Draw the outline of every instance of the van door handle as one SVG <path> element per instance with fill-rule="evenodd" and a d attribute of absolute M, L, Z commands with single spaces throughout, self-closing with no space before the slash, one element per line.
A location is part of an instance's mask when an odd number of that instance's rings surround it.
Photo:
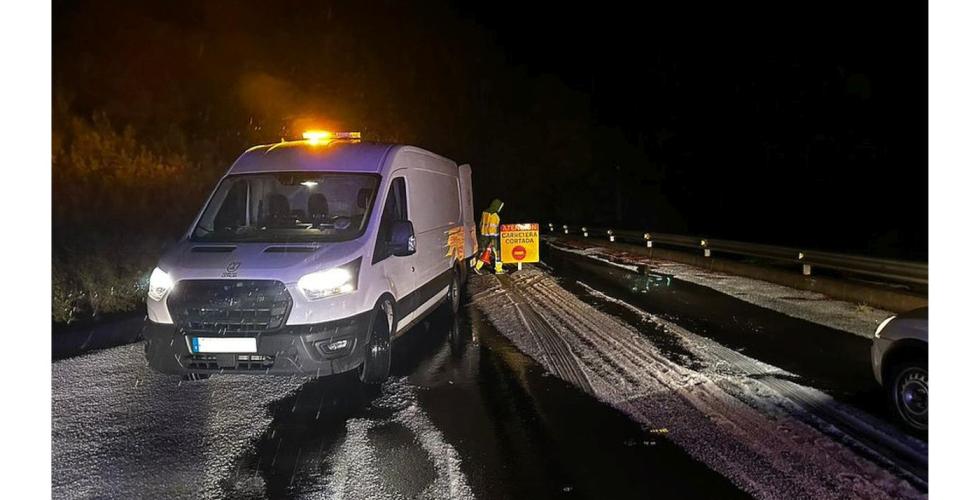
<path fill-rule="evenodd" d="M 415 272 L 415 267 L 413 266 L 411 266 L 411 272 Z"/>

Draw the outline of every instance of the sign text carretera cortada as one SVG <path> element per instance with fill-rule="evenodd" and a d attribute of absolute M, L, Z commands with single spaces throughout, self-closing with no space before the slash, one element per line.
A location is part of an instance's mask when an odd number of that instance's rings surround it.
<path fill-rule="evenodd" d="M 528 223 L 524 224 L 504 224 L 500 226 L 501 250 L 502 263 L 534 263 L 539 262 L 539 228 L 537 223 Z"/>

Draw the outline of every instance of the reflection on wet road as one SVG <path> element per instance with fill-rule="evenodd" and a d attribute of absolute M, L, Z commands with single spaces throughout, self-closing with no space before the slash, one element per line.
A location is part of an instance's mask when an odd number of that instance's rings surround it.
<path fill-rule="evenodd" d="M 134 498 L 139 497 L 194 498 L 442 498 L 615 497 L 620 498 L 745 496 L 728 481 L 655 432 L 649 432 L 617 411 L 545 372 L 493 328 L 474 306 L 454 319 L 443 308 L 396 341 L 392 377 L 381 388 L 367 388 L 349 374 L 306 381 L 298 378 L 221 375 L 190 383 L 149 370 L 138 342 L 52 362 L 52 493 L 54 497 Z"/>
<path fill-rule="evenodd" d="M 273 420 L 253 452 L 241 457 L 225 491 L 228 496 L 319 497 L 341 494 L 358 497 L 402 498 L 455 496 L 462 498 L 591 497 L 648 498 L 657 494 L 671 497 L 742 496 L 727 480 L 695 461 L 670 442 L 641 428 L 628 418 L 546 373 L 512 346 L 473 308 L 455 319 L 440 311 L 395 343 L 394 376 L 381 390 L 364 389 L 350 376 L 326 378 L 305 384 L 292 396 L 275 403 Z"/>
<path fill-rule="evenodd" d="M 469 306 L 455 318 L 443 308 L 395 341 L 392 378 L 378 389 L 362 386 L 352 374 L 311 380 L 230 375 L 187 384 L 147 369 L 139 343 L 53 362 L 53 496 L 255 498 L 553 498 L 739 497 L 746 494 L 656 430 L 647 430 L 620 412 L 545 371 L 494 328 L 477 307 Z M 580 259 L 563 261 L 551 256 L 558 282 L 591 306 L 634 325 L 672 362 L 696 371 L 699 357 L 674 335 L 642 320 L 645 310 L 746 354 L 799 375 L 806 381 L 842 399 L 876 411 L 877 394 L 870 396 L 866 340 L 738 301 L 732 297 L 666 277 L 643 276 Z M 643 309 L 630 309 L 597 296 L 625 299 Z"/>
<path fill-rule="evenodd" d="M 564 498 L 739 497 L 747 494 L 656 429 L 647 429 L 620 412 L 548 372 L 517 349 L 483 314 L 512 314 L 490 306 L 492 289 L 470 297 L 477 302 L 455 318 L 442 308 L 394 342 L 393 376 L 379 388 L 364 387 L 353 374 L 316 379 L 223 375 L 189 384 L 148 370 L 138 343 L 54 361 L 52 365 L 52 480 L 54 497 L 283 498 Z M 648 311 L 745 354 L 786 369 L 839 398 L 874 409 L 876 397 L 867 397 L 866 340 L 776 313 L 664 276 L 645 276 L 583 260 L 552 258 L 558 282 L 582 301 L 582 318 L 598 321 L 598 309 L 636 327 L 668 361 L 695 372 L 710 371 L 703 365 L 714 351 L 691 352 L 703 346 L 643 318 Z M 685 422 L 672 413 L 659 420 L 673 423 L 672 437 L 684 432 Z M 690 438 L 706 443 L 703 433 Z"/>

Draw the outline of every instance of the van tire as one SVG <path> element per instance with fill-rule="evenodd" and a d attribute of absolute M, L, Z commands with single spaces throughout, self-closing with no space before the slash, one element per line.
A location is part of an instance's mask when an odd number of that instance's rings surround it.
<path fill-rule="evenodd" d="M 461 278 L 458 270 L 455 270 L 448 288 L 447 295 L 447 301 L 449 304 L 451 312 L 454 314 L 458 313 L 460 307 L 462 292 Z"/>
<path fill-rule="evenodd" d="M 470 259 L 466 259 L 459 262 L 457 266 L 457 271 L 460 276 L 460 283 L 462 287 L 466 286 L 468 282 L 469 272 L 469 263 Z"/>
<path fill-rule="evenodd" d="M 364 360 L 359 371 L 359 378 L 363 384 L 379 384 L 385 381 L 390 374 L 391 358 L 392 325 L 394 316 L 394 303 L 389 297 L 383 297 L 375 307 L 368 328 L 368 340 L 365 347 Z"/>

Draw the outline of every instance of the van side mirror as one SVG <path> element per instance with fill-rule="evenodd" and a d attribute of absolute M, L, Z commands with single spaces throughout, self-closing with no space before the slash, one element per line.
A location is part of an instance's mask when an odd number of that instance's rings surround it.
<path fill-rule="evenodd" d="M 416 250 L 416 240 L 413 225 L 409 220 L 398 220 L 392 222 L 387 243 L 389 252 L 395 256 L 406 256 L 414 254 Z"/>

